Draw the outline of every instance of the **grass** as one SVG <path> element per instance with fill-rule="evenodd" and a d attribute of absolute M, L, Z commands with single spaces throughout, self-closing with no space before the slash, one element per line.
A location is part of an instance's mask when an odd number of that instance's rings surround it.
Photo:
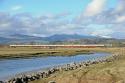
<path fill-rule="evenodd" d="M 0 50 L 0 58 L 14 58 L 31 57 L 48 56 L 70 56 L 78 54 L 86 53 L 99 52 L 106 52 L 115 53 L 119 54 L 118 59 L 112 62 L 108 63 L 101 63 L 93 65 L 86 67 L 79 68 L 75 70 L 69 71 L 56 72 L 56 73 L 51 75 L 50 77 L 43 79 L 37 80 L 30 83 L 48 83 L 50 81 L 55 81 L 57 83 L 125 83 L 125 48 L 69 48 L 59 48 L 51 49 L 33 48 L 15 48 L 1 47 Z"/>
<path fill-rule="evenodd" d="M 55 81 L 57 83 L 125 83 L 125 48 L 87 48 L 83 50 L 87 50 L 101 52 L 106 52 L 117 53 L 121 56 L 118 56 L 116 60 L 112 62 L 101 63 L 92 65 L 85 68 L 85 67 L 80 68 L 75 70 L 70 71 L 66 71 L 58 72 L 54 74 L 47 78 L 38 80 L 31 82 L 32 83 L 48 83 L 50 81 Z"/>
<path fill-rule="evenodd" d="M 53 49 L 45 48 L 47 49 L 43 48 L 45 49 L 41 48 L 38 48 L 24 47 L 11 48 L 7 47 L 1 47 L 0 50 L 0 57 L 1 59 L 6 58 L 19 58 L 34 57 L 49 56 L 72 56 L 78 54 L 89 54 L 93 52 L 86 50 L 82 49 L 78 48 L 80 49 L 76 48 L 78 49 L 74 48 L 69 48 L 71 49 L 67 48 L 57 48 Z"/>

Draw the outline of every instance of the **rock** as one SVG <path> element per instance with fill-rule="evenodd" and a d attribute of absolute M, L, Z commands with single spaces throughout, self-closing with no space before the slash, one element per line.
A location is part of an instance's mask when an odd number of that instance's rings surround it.
<path fill-rule="evenodd" d="M 5 83 L 2 81 L 0 81 L 0 83 Z"/>
<path fill-rule="evenodd" d="M 22 83 L 24 82 L 20 79 L 22 78 L 16 78 L 15 81 L 15 83 Z"/>
<path fill-rule="evenodd" d="M 101 59 L 103 60 L 93 61 L 82 62 L 76 63 L 75 62 L 68 64 L 64 65 L 55 67 L 43 72 L 43 71 L 35 73 L 34 73 L 27 75 L 22 75 L 22 76 L 17 78 L 13 78 L 7 82 L 0 81 L 0 83 L 28 83 L 28 82 L 36 80 L 41 78 L 45 78 L 49 77 L 49 76 L 57 71 L 68 71 L 78 69 L 76 68 L 86 67 L 90 65 L 95 64 L 107 62 L 111 62 L 113 60 L 105 59 Z M 50 81 L 47 83 L 57 83 L 54 81 Z M 123 83 L 121 81 L 117 83 Z"/>
<path fill-rule="evenodd" d="M 121 81 L 115 82 L 118 83 L 125 83 L 123 80 L 119 80 Z"/>
<path fill-rule="evenodd" d="M 43 72 L 43 78 L 47 78 L 48 76 L 48 72 Z"/>
<path fill-rule="evenodd" d="M 23 76 L 22 78 L 22 82 L 24 83 L 28 83 L 28 79 L 30 79 L 26 76 Z"/>
<path fill-rule="evenodd" d="M 8 79 L 7 83 L 15 83 L 15 81 L 16 83 L 15 78 L 13 78 L 9 80 Z"/>
<path fill-rule="evenodd" d="M 57 83 L 54 81 L 50 81 L 47 83 Z"/>

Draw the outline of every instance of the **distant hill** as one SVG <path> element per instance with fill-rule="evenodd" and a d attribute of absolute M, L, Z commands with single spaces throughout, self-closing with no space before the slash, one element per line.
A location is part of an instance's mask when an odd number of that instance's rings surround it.
<path fill-rule="evenodd" d="M 12 39 L 20 39 L 18 40 L 24 39 L 28 40 L 31 39 L 29 40 L 36 39 L 41 39 L 41 37 L 32 36 L 28 35 L 20 34 L 14 34 L 7 36 Z"/>
<path fill-rule="evenodd" d="M 0 44 L 5 44 L 9 42 L 10 41 L 12 40 L 10 38 L 0 37 Z"/>
<path fill-rule="evenodd" d="M 70 34 L 72 35 L 66 34 L 56 34 L 51 36 L 45 37 L 40 37 L 27 35 L 21 34 L 12 34 L 14 35 L 9 35 L 4 37 L 0 37 L 0 44 L 107 44 L 116 43 L 114 44 L 118 43 L 117 44 L 121 43 L 125 43 L 125 39 L 119 39 L 109 38 L 105 38 L 93 36 L 80 35 L 76 34 Z"/>
<path fill-rule="evenodd" d="M 6 43 L 4 44 L 8 44 L 21 43 L 25 43 L 38 42 L 43 42 L 43 38 L 41 37 L 32 36 L 20 34 L 12 34 L 14 35 L 9 35 L 4 37 L 0 37 L 0 43 L 2 44 Z M 6 41 L 6 42 L 5 43 L 5 41 Z"/>
<path fill-rule="evenodd" d="M 44 42 L 42 41 L 47 42 L 51 42 L 60 41 L 75 40 L 87 38 L 96 38 L 92 36 L 84 36 L 75 34 L 71 35 L 64 34 L 58 35 L 58 34 L 47 37 L 40 37 L 27 35 L 21 34 L 12 34 L 14 35 L 9 35 L 4 37 L 0 37 L 0 41 L 1 39 L 0 43 L 20 43 L 35 42 Z"/>
<path fill-rule="evenodd" d="M 74 40 L 82 39 L 91 38 L 98 38 L 94 36 L 88 36 L 75 34 L 70 34 L 72 35 L 66 34 L 58 34 L 54 35 L 47 37 L 43 38 L 48 41 L 61 41 Z"/>

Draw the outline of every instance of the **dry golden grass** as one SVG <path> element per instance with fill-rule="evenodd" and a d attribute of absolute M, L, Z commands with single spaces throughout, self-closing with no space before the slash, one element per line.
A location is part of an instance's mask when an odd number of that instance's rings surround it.
<path fill-rule="evenodd" d="M 125 83 L 125 48 L 69 48 L 62 48 L 50 49 L 32 48 L 13 48 L 3 47 L 5 48 L 0 48 L 0 56 L 1 58 L 6 57 L 12 57 L 13 59 L 13 55 L 15 57 L 26 57 L 28 54 L 28 58 L 30 56 L 38 56 L 37 53 L 41 53 L 42 56 L 45 55 L 52 55 L 53 51 L 55 53 L 54 55 L 71 55 L 79 53 L 83 53 L 92 51 L 99 52 L 104 52 L 117 53 L 121 56 L 117 56 L 120 58 L 119 59 L 113 62 L 107 63 L 101 63 L 84 68 L 80 68 L 76 70 L 68 71 L 58 72 L 45 79 L 42 79 L 31 82 L 32 83 L 48 83 L 48 81 L 55 81 L 57 83 Z M 43 52 L 43 55 L 42 54 Z"/>
<path fill-rule="evenodd" d="M 98 51 L 109 52 L 113 53 L 117 53 L 121 56 L 118 56 L 118 59 L 112 62 L 108 63 L 109 62 L 105 63 L 101 63 L 89 66 L 89 67 L 84 68 L 80 68 L 76 70 L 68 71 L 58 72 L 50 76 L 49 78 L 38 80 L 31 82 L 32 83 L 48 83 L 48 81 L 55 81 L 57 83 L 125 83 L 125 48 L 93 48 L 95 49 L 91 48 L 87 48 L 86 50 Z"/>
<path fill-rule="evenodd" d="M 45 49 L 41 48 L 38 48 L 24 47 L 11 48 L 7 47 L 1 47 L 0 50 L 0 58 L 17 58 L 32 57 L 47 56 L 53 56 L 51 55 L 56 56 L 69 56 L 73 55 L 86 53 L 90 53 L 90 51 L 78 48 L 69 48 L 71 49 L 67 48 L 56 48 L 52 49 L 46 48 L 47 49 L 43 48 Z"/>

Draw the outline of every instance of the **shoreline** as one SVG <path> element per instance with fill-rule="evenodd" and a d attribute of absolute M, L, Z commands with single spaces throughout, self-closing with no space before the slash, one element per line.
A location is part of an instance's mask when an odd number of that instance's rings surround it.
<path fill-rule="evenodd" d="M 116 62 L 120 55 L 121 56 L 122 55 L 121 52 L 119 52 L 121 48 L 107 48 L 103 49 L 105 48 L 98 49 L 100 48 L 94 49 L 90 48 L 89 51 L 98 52 L 105 52 L 113 54 L 111 55 L 113 56 L 104 60 L 99 60 L 99 62 L 97 61 L 93 62 L 89 62 L 85 63 L 83 61 L 82 67 L 80 63 L 76 63 L 73 68 L 73 64 L 68 64 L 68 66 L 72 67 L 70 68 L 63 68 L 63 71 L 69 72 L 71 69 L 71 71 L 76 70 L 79 68 L 84 67 L 82 68 L 86 68 L 92 65 L 98 64 L 101 63 L 105 63 L 109 64 L 111 61 L 111 63 L 116 60 Z M 49 76 L 54 75 L 52 74 L 59 73 L 60 72 L 60 68 L 54 68 L 46 72 L 43 72 L 37 73 L 33 75 L 24 75 L 21 77 L 12 78 L 12 79 L 6 81 L 6 83 L 9 83 L 13 81 L 15 82 L 16 81 L 23 81 L 21 80 L 29 82 L 34 83 L 33 81 L 37 81 L 38 80 L 46 78 L 45 79 L 49 78 Z M 81 66 L 79 67 L 77 69 L 77 66 Z M 124 52 L 124 47 L 123 50 Z M 47 83 L 49 82 L 44 82 Z M 44 73 L 44 77 L 43 75 Z M 7 82 L 8 81 L 10 82 Z"/>
<path fill-rule="evenodd" d="M 59 51 L 56 55 L 56 53 L 54 54 L 50 52 L 48 52 L 48 54 L 44 53 L 46 54 L 42 53 L 26 54 L 16 54 L 10 55 L 12 54 L 8 55 L 10 54 L 4 55 L 0 55 L 0 59 L 2 60 L 3 59 L 16 59 L 25 58 L 23 59 L 28 58 L 33 58 L 42 57 L 55 56 L 56 57 L 57 56 L 67 56 L 68 57 L 77 55 L 82 54 L 93 54 L 93 52 L 85 52 L 73 53 L 71 54 L 65 53 L 65 55 L 64 54 L 60 52 L 59 54 Z M 37 54 L 38 54 L 38 55 L 37 56 Z"/>
<path fill-rule="evenodd" d="M 55 56 L 72 56 L 80 54 L 93 54 L 93 51 L 86 50 L 82 49 L 72 49 L 74 48 L 70 49 L 57 49 L 59 48 L 55 49 L 39 49 L 29 48 L 25 48 L 25 50 L 22 49 L 24 48 L 17 48 L 19 49 L 13 48 L 4 48 L 4 50 L 0 48 L 0 59 L 9 59 L 18 58 L 16 59 L 21 58 L 25 58 L 40 57 Z"/>
<path fill-rule="evenodd" d="M 24 81 L 22 83 L 26 83 L 29 82 L 43 78 L 47 78 L 51 75 L 57 72 L 64 71 L 71 71 L 77 69 L 81 67 L 86 67 L 90 65 L 101 63 L 106 62 L 110 62 L 109 58 L 115 57 L 113 55 L 109 55 L 107 59 L 107 57 L 103 59 L 99 59 L 99 61 L 94 60 L 96 61 L 84 61 L 76 63 L 74 62 L 66 64 L 56 66 L 42 69 L 43 70 L 40 69 L 27 72 L 22 73 L 22 75 L 20 72 L 20 75 L 18 74 L 14 76 L 10 77 L 12 79 L 5 79 L 8 81 L 3 80 L 7 83 L 15 82 L 21 80 L 22 80 Z M 25 81 L 23 79 L 27 79 L 27 81 Z"/>
<path fill-rule="evenodd" d="M 55 83 L 124 83 L 125 81 L 125 72 L 124 74 L 125 69 L 124 64 L 125 66 L 125 48 L 120 48 L 116 47 L 118 48 L 108 48 L 94 49 L 90 49 L 92 50 L 104 52 L 104 51 L 109 52 L 113 54 L 113 57 L 112 58 L 108 58 L 107 61 L 102 61 L 96 64 L 97 63 L 88 66 L 86 67 L 81 67 L 77 69 L 69 71 L 61 71 L 54 74 L 50 75 L 50 77 L 36 80 L 29 82 L 32 83 L 52 83 L 50 82 Z"/>

